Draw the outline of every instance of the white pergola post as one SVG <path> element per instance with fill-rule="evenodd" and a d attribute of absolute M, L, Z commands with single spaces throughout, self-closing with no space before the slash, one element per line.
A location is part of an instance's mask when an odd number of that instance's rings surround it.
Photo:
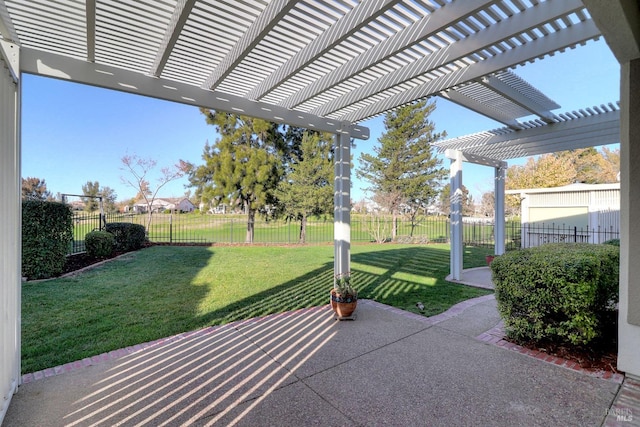
<path fill-rule="evenodd" d="M 451 149 L 451 153 L 447 153 L 447 157 L 451 160 L 450 169 L 450 226 L 451 230 L 450 247 L 450 271 L 452 280 L 461 280 L 463 265 L 463 240 L 462 235 L 463 231 L 462 216 L 462 163 L 463 159 L 462 152 Z"/>
<path fill-rule="evenodd" d="M 505 188 L 506 166 L 495 167 L 495 185 L 494 189 L 495 205 L 494 229 L 495 251 L 495 255 L 502 255 L 505 251 Z"/>
<path fill-rule="evenodd" d="M 18 65 L 20 52 L 17 45 L 3 40 L 0 44 L 0 197 L 0 268 L 0 425 L 13 395 L 20 383 L 21 301 L 21 200 L 20 115 L 20 83 Z"/>
<path fill-rule="evenodd" d="M 338 133 L 335 137 L 335 154 L 334 165 L 335 169 L 334 186 L 334 282 L 335 285 L 335 277 L 342 276 L 350 272 L 350 211 L 351 207 L 350 192 L 351 155 L 350 151 L 351 147 L 351 141 L 348 134 Z"/>
<path fill-rule="evenodd" d="M 506 162 L 447 148 L 444 155 L 451 160 L 450 173 L 450 207 L 451 244 L 450 255 L 450 277 L 454 280 L 460 280 L 463 268 L 463 232 L 462 209 L 462 161 L 495 168 L 495 225 L 494 230 L 495 254 L 502 255 L 505 251 L 505 178 L 507 167 Z"/>
<path fill-rule="evenodd" d="M 621 185 L 620 276 L 619 280 L 618 359 L 618 369 L 640 378 L 640 210 L 640 125 L 637 118 L 640 114 L 640 96 L 637 95 L 640 90 L 640 59 L 621 64 L 621 152 L 620 159 Z"/>

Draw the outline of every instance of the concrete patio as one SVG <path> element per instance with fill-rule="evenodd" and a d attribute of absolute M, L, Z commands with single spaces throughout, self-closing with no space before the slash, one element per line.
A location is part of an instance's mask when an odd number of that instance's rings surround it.
<path fill-rule="evenodd" d="M 25 382 L 14 396 L 3 426 L 171 425 L 321 426 L 372 425 L 411 426 L 421 425 L 528 426 L 603 425 L 616 425 L 617 412 L 630 411 L 636 418 L 621 425 L 635 425 L 640 416 L 639 401 L 626 396 L 619 411 L 611 406 L 619 391 L 622 377 L 585 373 L 568 364 L 525 353 L 490 334 L 500 322 L 493 294 L 460 303 L 441 315 L 427 318 L 367 300 L 359 301 L 356 321 L 336 321 L 327 305 L 193 332 L 82 361 L 71 365 L 24 377 Z"/>

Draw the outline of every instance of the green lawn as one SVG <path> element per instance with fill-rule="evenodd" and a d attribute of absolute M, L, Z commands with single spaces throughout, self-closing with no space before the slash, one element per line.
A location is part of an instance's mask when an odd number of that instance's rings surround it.
<path fill-rule="evenodd" d="M 32 372 L 120 348 L 211 325 L 328 303 L 328 295 L 333 279 L 333 245 L 292 247 L 177 247 L 157 246 L 132 253 L 75 277 L 35 283 L 24 282 L 22 296 L 22 372 Z M 415 302 L 422 301 L 426 307 L 425 315 L 434 315 L 463 300 L 487 294 L 488 291 L 449 283 L 444 280 L 449 271 L 449 245 L 399 245 L 352 245 L 352 277 L 361 297 L 372 299 L 410 311 L 416 311 Z M 487 249 L 467 248 L 465 255 L 465 268 L 483 265 Z"/>

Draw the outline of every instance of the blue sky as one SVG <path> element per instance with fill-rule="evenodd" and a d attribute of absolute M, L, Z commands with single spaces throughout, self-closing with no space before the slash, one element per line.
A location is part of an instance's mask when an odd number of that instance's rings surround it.
<path fill-rule="evenodd" d="M 133 197 L 136 191 L 122 183 L 121 177 L 127 174 L 122 169 L 121 157 L 128 154 L 156 160 L 158 164 L 154 174 L 150 175 L 152 184 L 159 176 L 160 167 L 174 165 L 180 158 L 200 165 L 202 151 L 206 141 L 214 142 L 217 136 L 212 126 L 206 125 L 204 118 L 195 107 L 51 79 L 24 74 L 22 105 L 22 176 L 44 178 L 51 192 L 82 194 L 82 185 L 89 181 L 96 181 L 115 190 L 120 201 Z M 602 39 L 601 40 L 516 68 L 514 72 L 562 106 L 557 113 L 619 101 L 619 66 Z M 503 126 L 498 123 L 437 97 L 437 107 L 431 118 L 438 132 L 446 130 L 449 138 Z M 483 192 L 492 190 L 493 169 L 465 163 L 462 180 L 476 198 Z M 362 123 L 372 129 L 369 141 L 357 141 L 353 151 L 356 168 L 360 152 L 370 152 L 384 130 L 382 116 Z M 186 178 L 166 185 L 160 195 L 165 197 L 180 196 L 185 192 Z M 352 199 L 357 201 L 366 196 L 367 183 L 359 182 L 353 173 Z M 523 163 L 526 159 L 510 160 L 509 165 Z"/>

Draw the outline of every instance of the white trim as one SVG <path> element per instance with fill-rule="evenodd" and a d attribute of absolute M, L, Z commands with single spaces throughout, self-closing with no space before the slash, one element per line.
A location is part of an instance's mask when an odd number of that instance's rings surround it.
<path fill-rule="evenodd" d="M 290 110 L 264 103 L 249 100 L 228 94 L 205 90 L 194 86 L 154 77 L 119 68 L 91 63 L 76 59 L 64 57 L 47 52 L 22 48 L 22 72 L 56 78 L 171 101 L 235 113 L 310 129 L 334 133 L 344 133 L 356 139 L 369 139 L 369 129 L 337 120 L 324 118 L 301 112 Z"/>

